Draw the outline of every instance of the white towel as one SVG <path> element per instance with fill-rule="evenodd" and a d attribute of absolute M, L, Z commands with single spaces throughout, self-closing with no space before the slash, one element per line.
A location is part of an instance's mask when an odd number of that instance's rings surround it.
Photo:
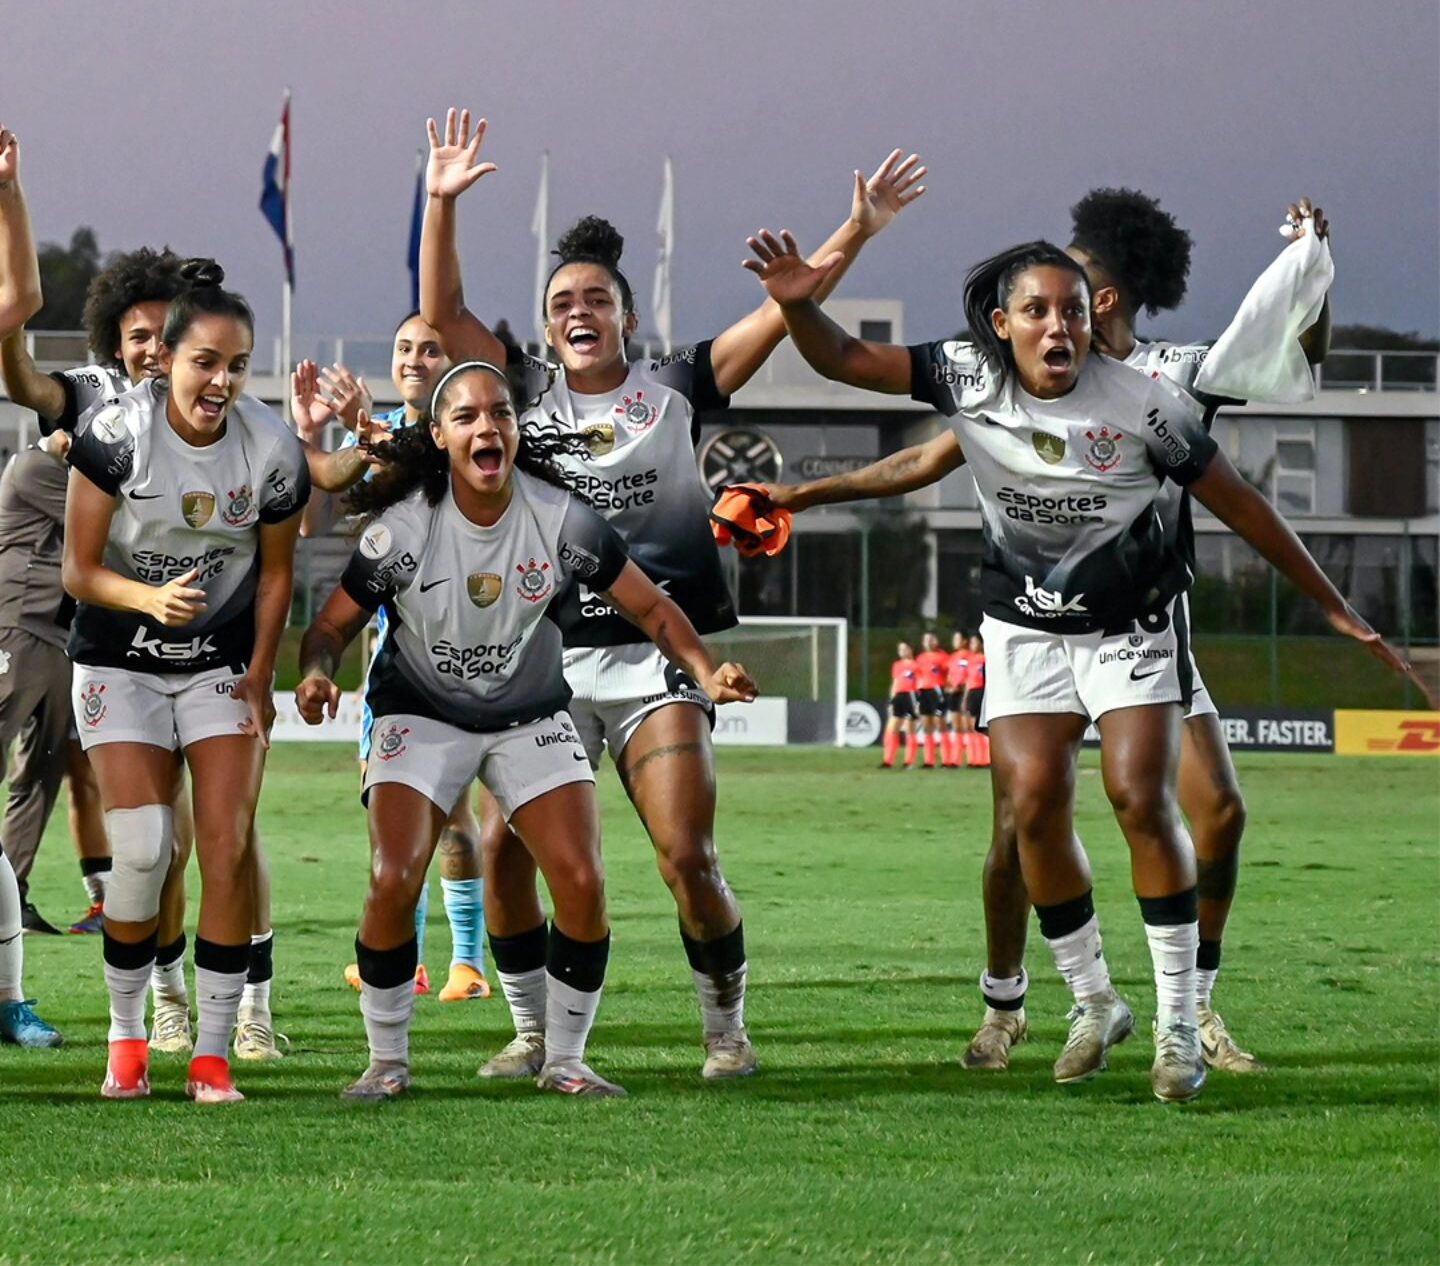
<path fill-rule="evenodd" d="M 1318 238 L 1308 216 L 1303 222 L 1306 234 L 1286 247 L 1254 283 L 1227 329 L 1210 351 L 1196 379 L 1196 387 L 1213 395 L 1269 403 L 1292 403 L 1310 400 L 1315 394 L 1313 374 L 1297 339 L 1316 321 L 1334 277 L 1334 266 L 1328 242 Z"/>

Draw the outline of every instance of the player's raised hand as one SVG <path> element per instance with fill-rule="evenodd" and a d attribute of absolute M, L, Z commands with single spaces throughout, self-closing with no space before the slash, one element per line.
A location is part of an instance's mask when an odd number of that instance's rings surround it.
<path fill-rule="evenodd" d="M 900 211 L 925 193 L 927 187 L 919 183 L 929 170 L 921 164 L 917 153 L 903 159 L 901 149 L 894 149 L 867 182 L 859 170 L 855 170 L 851 217 L 867 238 L 881 232 Z"/>
<path fill-rule="evenodd" d="M 332 719 L 336 716 L 341 695 L 339 687 L 329 678 L 319 674 L 313 674 L 304 678 L 295 689 L 295 699 L 298 711 L 307 725 L 319 725 L 326 716 Z"/>
<path fill-rule="evenodd" d="M 756 258 L 744 260 L 743 266 L 754 273 L 764 285 L 770 298 L 782 305 L 804 303 L 813 299 L 828 275 L 843 259 L 841 252 L 835 251 L 816 267 L 809 264 L 800 254 L 795 239 L 788 230 L 782 230 L 779 240 L 767 229 L 746 240 Z"/>
<path fill-rule="evenodd" d="M 1329 238 L 1329 225 L 1321 208 L 1312 206 L 1311 201 L 1308 197 L 1302 197 L 1298 202 L 1290 204 L 1287 210 L 1282 231 L 1288 233 L 1292 240 L 1298 240 L 1306 235 L 1308 227 L 1305 221 L 1309 220 L 1318 238 L 1323 241 Z"/>
<path fill-rule="evenodd" d="M 751 702 L 759 695 L 758 686 L 743 665 L 731 662 L 723 662 L 703 685 L 706 693 L 715 704 L 734 702 Z"/>
<path fill-rule="evenodd" d="M 772 509 L 781 509 L 796 513 L 803 511 L 809 504 L 804 495 L 804 485 L 772 483 L 750 483 L 745 486 L 757 491 L 763 499 L 763 504 L 757 504 L 762 513 Z"/>
<path fill-rule="evenodd" d="M 249 716 L 238 724 L 240 732 L 258 739 L 266 750 L 270 745 L 269 734 L 274 722 L 276 711 L 274 705 L 272 683 L 247 673 L 236 681 L 232 691 L 232 697 L 246 705 Z"/>
<path fill-rule="evenodd" d="M 337 362 L 329 368 L 320 371 L 321 384 L 329 405 L 347 430 L 354 431 L 357 427 L 359 413 L 363 410 L 369 413 L 373 407 L 373 402 L 363 377 L 356 378 L 345 366 Z"/>
<path fill-rule="evenodd" d="M 372 466 L 381 464 L 388 459 L 383 448 L 392 438 L 392 431 L 388 424 L 374 419 L 367 408 L 361 408 L 358 413 L 355 433 L 358 447 L 364 452 L 367 462 Z"/>
<path fill-rule="evenodd" d="M 12 131 L 0 124 L 0 187 L 5 187 L 18 180 L 20 173 L 20 152 L 18 139 Z"/>
<path fill-rule="evenodd" d="M 291 388 L 291 403 L 292 413 L 300 437 L 308 442 L 315 443 L 323 429 L 334 416 L 334 409 L 321 393 L 317 366 L 313 360 L 301 360 L 292 373 Z"/>
<path fill-rule="evenodd" d="M 193 586 L 199 575 L 199 569 L 192 569 L 151 590 L 146 608 L 143 613 L 166 627 L 178 627 L 190 623 L 207 609 L 205 590 Z"/>
<path fill-rule="evenodd" d="M 427 119 L 430 153 L 426 170 L 426 189 L 430 197 L 454 198 L 465 192 L 483 176 L 498 169 L 495 164 L 477 162 L 488 122 L 481 118 L 471 133 L 471 111 L 451 108 L 447 111 L 443 140 L 434 118 Z"/>
<path fill-rule="evenodd" d="M 1412 674 L 1411 666 L 1404 657 L 1387 644 L 1378 632 L 1347 604 L 1343 607 L 1325 612 L 1327 620 L 1336 631 L 1359 642 L 1373 655 L 1392 670 L 1402 674 Z"/>

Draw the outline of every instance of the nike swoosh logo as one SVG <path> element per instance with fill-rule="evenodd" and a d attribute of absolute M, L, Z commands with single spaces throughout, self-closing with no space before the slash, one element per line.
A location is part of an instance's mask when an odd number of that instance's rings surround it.
<path fill-rule="evenodd" d="M 1185 974 L 1186 969 L 1182 969 L 1175 971 L 1170 971 L 1162 969 L 1162 975 L 1168 977 L 1175 977 Z"/>
<path fill-rule="evenodd" d="M 1130 679 L 1136 682 L 1157 676 L 1165 671 L 1165 665 L 1159 665 L 1149 672 L 1142 673 L 1138 671 L 1139 666 L 1132 668 L 1130 675 Z"/>
<path fill-rule="evenodd" d="M 449 577 L 423 583 L 419 586 L 419 590 L 422 594 L 427 592 L 437 586 L 448 582 Z"/>
<path fill-rule="evenodd" d="M 566 1007 L 567 1013 L 571 1017 L 583 1018 L 585 1013 L 583 1011 L 579 1011 Z"/>
<path fill-rule="evenodd" d="M 161 498 L 165 494 L 141 494 L 131 490 L 127 495 L 134 500 L 148 500 Z"/>
<path fill-rule="evenodd" d="M 577 761 L 584 761 L 588 764 L 588 756 L 582 753 L 572 753 L 573 759 Z"/>

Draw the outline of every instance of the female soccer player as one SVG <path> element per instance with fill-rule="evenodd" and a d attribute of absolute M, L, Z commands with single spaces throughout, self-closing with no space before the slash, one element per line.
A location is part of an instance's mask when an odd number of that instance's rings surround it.
<path fill-rule="evenodd" d="M 632 290 L 619 266 L 623 240 L 607 222 L 589 217 L 564 236 L 544 295 L 545 338 L 562 366 L 552 387 L 546 365 L 525 359 L 530 395 L 542 398 L 521 417 L 524 425 L 548 423 L 588 437 L 588 453 L 558 457 L 624 539 L 639 568 L 668 591 L 702 634 L 719 631 L 737 622 L 707 518 L 711 497 L 698 476 L 693 454 L 701 411 L 721 409 L 760 367 L 785 335 L 779 309 L 769 301 L 716 337 L 657 361 L 629 363 L 625 344 L 639 325 Z M 746 957 L 740 911 L 719 865 L 713 837 L 715 794 L 709 702 L 693 680 L 666 663 L 604 600 L 582 585 L 563 598 L 559 610 L 576 723 L 595 766 L 607 744 L 621 780 L 653 843 L 660 870 L 677 903 L 681 937 L 699 996 L 706 1055 L 701 1075 L 709 1079 L 748 1075 L 757 1065 L 744 1024 Z M 449 111 L 443 140 L 433 119 L 421 259 L 421 307 L 452 357 L 504 361 L 507 349 L 464 305 L 456 240 L 455 199 L 495 166 L 478 161 L 486 123 L 471 132 L 469 112 Z M 543 923 L 531 861 L 513 838 L 487 832 L 487 914 L 495 963 L 517 1022 L 517 1038 L 481 1071 L 486 1076 L 533 1076 L 542 1049 L 538 1023 L 545 1006 L 512 982 L 538 978 L 534 933 Z M 850 217 L 827 245 L 844 263 L 923 191 L 924 168 L 894 152 L 868 182 L 856 171 Z"/>
<path fill-rule="evenodd" d="M 1095 345 L 1099 350 L 1145 373 L 1162 375 L 1200 402 L 1207 431 L 1223 401 L 1197 390 L 1194 384 L 1210 345 L 1139 340 L 1134 330 L 1142 308 L 1151 315 L 1178 307 L 1185 296 L 1191 256 L 1191 236 L 1152 198 L 1131 189 L 1094 189 L 1072 208 L 1072 242 L 1067 252 L 1085 268 L 1090 283 Z M 1199 928 L 1197 1012 L 1204 1056 L 1210 1067 L 1238 1073 L 1261 1071 L 1266 1066 L 1233 1040 L 1222 1017 L 1211 1007 L 1211 994 L 1219 967 L 1223 932 L 1234 897 L 1246 808 L 1216 709 L 1192 659 L 1193 697 L 1183 727 L 1177 788 L 1179 804 L 1188 821 L 1196 852 Z M 1028 908 L 1008 806 L 998 803 L 991 849 L 983 868 L 988 954 L 980 984 L 986 1014 L 963 1058 L 968 1068 L 1006 1068 L 1012 1043 L 1024 1037 L 1026 977 L 1023 964 Z M 1176 547 L 1193 573 L 1195 569 L 1194 534 L 1187 496 L 1168 483 L 1161 495 L 1176 503 L 1164 516 L 1176 526 Z M 1322 362 L 1329 343 L 1329 302 L 1300 341 L 1311 364 Z M 1308 221 L 1323 239 L 1330 230 L 1323 213 L 1303 198 L 1286 212 L 1295 225 Z"/>
<path fill-rule="evenodd" d="M 393 629 L 370 672 L 367 693 L 376 732 L 364 783 L 372 845 L 371 883 L 356 943 L 371 1064 L 344 1097 L 369 1100 L 393 1098 L 408 1087 L 408 1034 L 417 951 L 412 923 L 418 892 L 447 814 L 470 782 L 479 776 L 544 874 L 555 905 L 549 937 L 537 926 L 547 999 L 541 1089 L 580 1095 L 623 1095 L 582 1061 L 605 973 L 609 944 L 592 768 L 568 712 L 559 627 L 546 613 L 569 581 L 581 581 L 645 631 L 665 655 L 718 702 L 753 699 L 756 687 L 738 664 L 716 666 L 680 608 L 629 562 L 619 535 L 577 495 L 578 481 L 558 469 L 555 454 L 585 441 L 555 430 L 520 428 L 504 372 L 492 364 L 466 362 L 447 373 L 437 386 L 429 428 L 409 427 L 391 441 L 389 468 L 352 494 L 352 505 L 375 513 L 337 589 L 304 637 L 297 706 L 311 724 L 339 702 L 333 675 L 344 648 L 380 604 L 390 607 Z"/>
<path fill-rule="evenodd" d="M 855 340 L 823 315 L 814 299 L 826 270 L 801 260 L 792 237 L 763 232 L 750 242 L 757 258 L 747 262 L 781 306 L 796 349 L 824 376 L 873 390 L 910 394 L 955 419 L 954 429 L 852 474 L 770 490 L 774 505 L 795 511 L 830 502 L 899 495 L 934 482 L 969 460 L 979 493 L 987 545 L 982 574 L 983 636 L 989 651 L 986 710 L 994 752 L 997 790 L 1013 807 L 1023 876 L 1047 942 L 1076 1000 L 1070 1036 L 1054 1069 L 1057 1082 L 1084 1081 L 1104 1067 L 1107 1049 L 1133 1031 L 1132 1013 L 1111 987 L 1093 907 L 1088 861 L 1072 831 L 1075 770 L 1080 741 L 1092 717 L 1101 731 L 1104 784 L 1130 848 L 1133 880 L 1151 950 L 1158 1001 L 1152 1089 L 1162 1101 L 1188 1101 L 1206 1080 L 1196 1018 L 1197 891 L 1193 851 L 1173 803 L 1182 714 L 1192 695 L 1184 605 L 1179 602 L 1190 572 L 1170 545 L 1155 502 L 1164 479 L 1182 484 L 1317 602 L 1336 630 L 1357 639 L 1393 669 L 1403 662 L 1347 604 L 1269 503 L 1238 475 L 1204 430 L 1199 406 L 1164 380 L 1151 379 L 1105 356 L 1091 356 L 1090 291 L 1083 267 L 1048 242 L 1019 245 L 974 267 L 965 284 L 965 313 L 976 343 L 938 342 L 909 348 Z"/>
<path fill-rule="evenodd" d="M 966 756 L 969 764 L 976 767 L 989 767 L 991 763 L 989 738 L 980 728 L 985 690 L 985 671 L 986 659 L 982 637 L 977 634 L 969 639 L 964 686 L 960 704 L 967 723 L 965 734 Z"/>
<path fill-rule="evenodd" d="M 290 608 L 295 540 L 310 481 L 303 448 L 284 422 L 256 398 L 242 395 L 253 345 L 253 316 L 242 298 L 222 288 L 223 272 L 213 261 L 196 260 L 181 270 L 189 286 L 169 307 L 162 338 L 161 369 L 168 377 L 147 380 L 95 414 L 72 443 L 63 578 L 79 605 L 70 636 L 76 723 L 99 780 L 113 860 L 106 907 L 103 955 L 112 1016 L 104 1097 L 133 1098 L 149 1094 L 143 1001 L 155 954 L 161 891 L 171 858 L 178 746 L 190 772 L 202 890 L 195 954 L 199 1022 L 185 1090 L 199 1103 L 238 1102 L 226 1055 L 249 965 L 254 908 L 251 836 L 273 709 L 271 695 L 276 649 Z"/>
<path fill-rule="evenodd" d="M 938 637 L 932 631 L 922 634 L 922 650 L 915 660 L 917 679 L 916 700 L 924 736 L 924 768 L 936 769 L 936 753 L 943 740 L 943 696 L 948 657 L 941 649 Z"/>
<path fill-rule="evenodd" d="M 484 975 L 483 950 L 484 931 L 483 884 L 479 828 L 466 787 L 458 798 L 439 841 L 442 895 L 452 938 L 452 954 L 448 977 L 438 996 L 442 1004 L 490 997 L 490 986 Z M 388 433 L 427 422 L 433 389 L 448 365 L 437 333 L 413 311 L 396 326 L 392 341 L 391 379 L 403 403 L 372 419 Z M 303 364 L 295 377 L 297 418 L 305 416 L 313 427 L 322 427 L 330 421 L 332 404 L 320 391 L 321 372 Z M 414 989 L 419 996 L 431 992 L 424 958 L 429 891 L 428 878 L 421 886 L 416 909 L 417 966 Z M 317 496 L 307 508 L 301 536 L 319 535 L 331 529 L 339 508 L 330 496 Z M 363 710 L 359 749 L 362 784 L 371 750 L 373 717 L 367 705 Z M 389 624 L 383 606 L 377 611 L 376 656 L 383 644 Z M 358 963 L 345 967 L 345 981 L 358 991 L 362 987 Z M 345 383 L 338 365 L 330 374 L 331 381 L 343 390 Z M 345 445 L 358 442 L 352 429 L 346 436 Z"/>
<path fill-rule="evenodd" d="M 905 745 L 904 768 L 909 769 L 913 767 L 917 749 L 917 741 L 914 729 L 917 713 L 916 704 L 917 674 L 912 645 L 902 641 L 896 647 L 897 659 L 892 663 L 889 710 L 883 737 L 883 768 L 892 768 L 903 737 Z"/>

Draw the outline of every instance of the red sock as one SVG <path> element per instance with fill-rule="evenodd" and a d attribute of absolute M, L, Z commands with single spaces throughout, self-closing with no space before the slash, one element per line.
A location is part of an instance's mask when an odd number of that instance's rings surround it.
<path fill-rule="evenodd" d="M 913 732 L 906 735 L 905 750 L 905 759 L 904 763 L 907 768 L 913 766 L 916 757 L 917 749 L 917 737 Z"/>
<path fill-rule="evenodd" d="M 953 731 L 944 731 L 941 735 L 941 745 L 943 761 L 943 765 L 948 768 L 954 766 L 957 762 Z"/>
<path fill-rule="evenodd" d="M 935 763 L 936 745 L 936 735 L 932 731 L 927 731 L 925 735 L 924 746 L 925 753 L 924 760 L 925 767 L 929 768 L 933 767 Z"/>
<path fill-rule="evenodd" d="M 991 763 L 990 748 L 990 741 L 987 735 L 977 732 L 976 737 L 980 755 L 979 765 L 982 767 L 989 767 Z"/>
<path fill-rule="evenodd" d="M 961 738 L 966 764 L 972 766 L 976 765 L 976 755 L 974 743 L 974 733 L 967 731 L 962 734 Z"/>
<path fill-rule="evenodd" d="M 883 762 L 886 767 L 892 767 L 899 747 L 899 733 L 895 731 L 886 731 L 883 737 Z"/>

